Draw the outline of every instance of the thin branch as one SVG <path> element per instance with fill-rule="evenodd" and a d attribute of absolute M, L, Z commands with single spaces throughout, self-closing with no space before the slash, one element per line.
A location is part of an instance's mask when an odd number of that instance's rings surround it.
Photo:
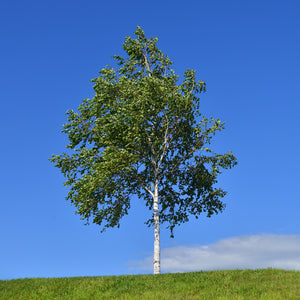
<path fill-rule="evenodd" d="M 168 130 L 168 126 L 165 135 L 164 148 L 163 152 L 161 156 L 158 164 L 157 169 L 159 169 L 162 162 L 163 158 L 165 155 L 165 154 L 169 148 L 173 139 L 174 135 L 172 135 L 175 130 L 176 130 L 178 123 L 178 121 L 179 117 L 177 116 L 175 124 L 175 126 L 174 126 L 169 134 L 167 134 Z M 171 138 L 169 137 L 171 136 Z M 170 138 L 170 141 L 169 139 Z"/>
<path fill-rule="evenodd" d="M 138 175 L 139 174 L 134 174 L 135 177 L 139 182 L 143 189 L 147 192 L 154 198 L 154 193 L 148 188 L 144 185 L 142 180 L 141 179 Z M 137 172 L 137 169 L 134 170 Z"/>
<path fill-rule="evenodd" d="M 145 66 L 147 71 L 149 72 L 148 76 L 152 76 L 151 75 L 150 65 L 147 58 L 147 53 L 146 44 L 145 47 L 145 51 L 143 52 L 142 53 L 145 60 Z"/>

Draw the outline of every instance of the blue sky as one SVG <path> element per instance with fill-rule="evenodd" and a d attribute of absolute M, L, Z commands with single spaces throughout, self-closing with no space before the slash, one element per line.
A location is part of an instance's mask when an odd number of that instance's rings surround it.
<path fill-rule="evenodd" d="M 185 271 L 206 269 L 276 267 L 300 270 L 299 168 L 300 70 L 300 5 L 298 1 L 240 1 L 236 0 L 136 1 L 31 1 L 24 1 L 1 1 L 0 6 L 0 123 L 1 141 L 0 204 L 0 279 L 31 277 L 87 276 L 152 273 L 150 259 L 153 248 L 153 229 L 143 224 L 150 214 L 141 201 L 133 198 L 130 214 L 123 219 L 120 229 L 112 229 L 101 235 L 97 225 L 85 226 L 69 202 L 64 200 L 68 190 L 62 186 L 64 179 L 60 172 L 47 159 L 53 154 L 62 154 L 67 143 L 66 137 L 60 132 L 66 120 L 65 112 L 69 109 L 76 109 L 84 98 L 93 97 L 91 78 L 97 77 L 98 71 L 111 62 L 111 55 L 122 54 L 122 44 L 126 35 L 132 35 L 137 25 L 141 25 L 147 36 L 159 36 L 159 46 L 174 62 L 173 68 L 179 76 L 188 68 L 197 69 L 198 78 L 207 82 L 207 93 L 201 96 L 202 113 L 226 121 L 226 130 L 217 135 L 213 145 L 218 152 L 230 150 L 236 155 L 239 165 L 223 173 L 218 184 L 229 192 L 224 200 L 228 205 L 225 212 L 210 219 L 204 217 L 190 222 L 175 229 L 175 238 L 170 240 L 168 231 L 162 228 L 162 271 Z"/>

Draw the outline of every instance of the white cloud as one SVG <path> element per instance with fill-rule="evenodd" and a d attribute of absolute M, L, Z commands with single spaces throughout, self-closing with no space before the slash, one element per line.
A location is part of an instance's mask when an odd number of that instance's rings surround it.
<path fill-rule="evenodd" d="M 162 249 L 161 254 L 161 269 L 165 272 L 185 272 L 205 270 L 243 269 L 269 268 L 270 267 L 291 270 L 300 270 L 300 235 L 279 235 L 263 234 L 261 235 L 248 235 L 223 239 L 213 244 L 206 245 L 180 246 Z M 152 258 L 151 256 L 141 260 L 132 262 L 131 265 L 142 270 L 152 270 Z"/>

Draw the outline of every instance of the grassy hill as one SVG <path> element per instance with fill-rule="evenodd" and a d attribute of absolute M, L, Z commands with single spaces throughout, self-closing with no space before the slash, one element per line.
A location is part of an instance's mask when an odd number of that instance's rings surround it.
<path fill-rule="evenodd" d="M 69 299 L 171 299 L 281 299 L 300 299 L 300 271 L 288 271 L 273 269 L 261 269 L 257 270 L 244 270 L 200 272 L 153 275 L 106 276 L 100 277 L 43 278 L 8 280 L 0 281 L 0 299 Z"/>

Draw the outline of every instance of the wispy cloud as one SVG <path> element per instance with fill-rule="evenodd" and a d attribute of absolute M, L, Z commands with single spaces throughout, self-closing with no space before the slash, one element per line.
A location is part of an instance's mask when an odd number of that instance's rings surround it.
<path fill-rule="evenodd" d="M 279 235 L 264 234 L 260 235 L 251 235 L 241 236 L 224 239 L 212 244 L 206 245 L 180 246 L 162 249 L 161 254 L 161 267 L 163 271 L 170 272 L 184 272 L 204 270 L 235 269 L 246 269 L 266 268 L 270 267 L 291 270 L 300 270 L 300 235 Z M 152 256 L 137 261 L 131 262 L 131 265 L 140 270 L 152 270 Z"/>

